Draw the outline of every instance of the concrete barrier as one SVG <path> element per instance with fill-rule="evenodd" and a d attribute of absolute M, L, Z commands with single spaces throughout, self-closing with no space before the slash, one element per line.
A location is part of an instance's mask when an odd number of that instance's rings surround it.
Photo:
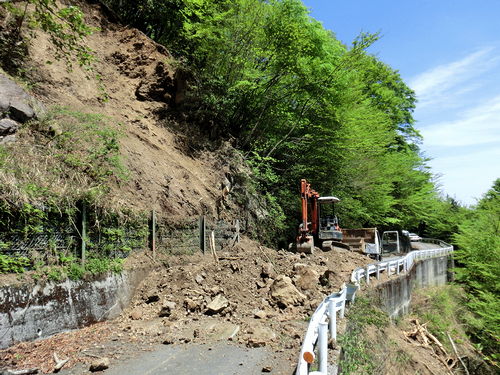
<path fill-rule="evenodd" d="M 398 277 L 377 285 L 375 289 L 380 297 L 381 308 L 393 318 L 406 314 L 410 311 L 411 297 L 413 289 L 434 286 L 441 286 L 446 284 L 448 280 L 448 263 L 449 259 L 446 255 L 442 257 L 430 258 L 421 260 L 415 263 L 409 272 Z"/>
<path fill-rule="evenodd" d="M 86 326 L 93 323 L 113 318 L 119 315 L 129 304 L 138 285 L 148 272 L 144 270 L 134 270 L 132 271 L 125 271 L 121 274 L 111 274 L 103 275 L 89 281 L 74 281 L 68 280 L 58 283 L 50 282 L 43 284 L 26 284 L 18 286 L 5 286 L 0 288 L 0 348 L 5 348 L 21 341 L 27 341 L 50 336 L 57 333 Z"/>

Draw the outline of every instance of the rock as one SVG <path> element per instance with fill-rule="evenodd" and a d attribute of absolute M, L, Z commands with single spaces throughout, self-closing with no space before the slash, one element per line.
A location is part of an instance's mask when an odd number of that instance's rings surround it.
<path fill-rule="evenodd" d="M 319 276 L 317 272 L 311 267 L 304 264 L 298 263 L 294 265 L 295 275 L 295 285 L 304 290 L 311 290 L 316 288 L 319 280 Z"/>
<path fill-rule="evenodd" d="M 33 118 L 37 118 L 43 111 L 43 106 L 36 99 L 29 95 L 19 86 L 13 81 L 6 76 L 0 73 L 0 113 L 8 114 L 10 118 L 19 122 L 23 123 Z"/>
<path fill-rule="evenodd" d="M 209 315 L 216 314 L 221 312 L 229 306 L 229 302 L 222 294 L 218 294 L 207 306 L 207 309 L 205 313 Z"/>
<path fill-rule="evenodd" d="M 168 318 L 171 314 L 172 316 L 172 311 L 175 307 L 175 302 L 169 302 L 171 301 L 164 303 L 158 315 L 161 318 Z"/>
<path fill-rule="evenodd" d="M 142 314 L 140 310 L 138 309 L 133 309 L 130 314 L 130 318 L 133 320 L 140 320 L 142 316 Z"/>
<path fill-rule="evenodd" d="M 12 134 L 13 135 L 7 135 L 3 137 L 0 137 L 0 145 L 3 145 L 16 142 L 16 139 L 17 141 L 16 135 Z"/>
<path fill-rule="evenodd" d="M 159 316 L 160 317 L 169 317 L 172 313 L 176 306 L 176 303 L 171 301 L 168 301 L 164 303 L 160 311 Z"/>
<path fill-rule="evenodd" d="M 326 270 L 320 277 L 319 280 L 321 285 L 324 286 L 334 286 L 335 284 L 336 273 L 334 271 L 330 270 Z"/>
<path fill-rule="evenodd" d="M 262 264 L 261 277 L 264 278 L 274 278 L 276 277 L 276 273 L 272 264 L 273 263 L 267 263 L 263 265 Z"/>
<path fill-rule="evenodd" d="M 196 275 L 195 278 L 195 282 L 199 284 L 200 286 L 203 283 L 204 279 L 204 277 L 200 275 Z"/>
<path fill-rule="evenodd" d="M 18 129 L 19 123 L 11 119 L 7 118 L 2 118 L 4 119 L 0 119 L 0 136 L 3 136 L 15 133 Z"/>
<path fill-rule="evenodd" d="M 257 310 L 259 311 L 254 312 L 254 317 L 258 319 L 265 319 L 267 316 L 266 312 L 262 310 Z"/>
<path fill-rule="evenodd" d="M 89 369 L 92 372 L 94 372 L 106 370 L 109 366 L 110 362 L 109 358 L 105 357 L 104 357 L 93 360 L 92 362 Z"/>
<path fill-rule="evenodd" d="M 189 311 L 195 311 L 199 309 L 199 302 L 197 302 L 189 298 L 186 298 L 184 301 L 184 305 L 187 309 Z"/>
<path fill-rule="evenodd" d="M 261 372 L 264 373 L 270 373 L 272 371 L 272 367 L 270 366 L 266 366 L 262 368 Z"/>
<path fill-rule="evenodd" d="M 260 289 L 264 288 L 268 285 L 265 282 L 258 280 L 256 283 L 257 288 Z"/>
<path fill-rule="evenodd" d="M 288 277 L 283 275 L 279 275 L 273 283 L 270 288 L 270 294 L 274 302 L 276 302 L 279 307 L 284 308 L 288 306 L 300 305 L 306 300 L 306 296 L 299 291 L 292 283 L 292 280 Z"/>
<path fill-rule="evenodd" d="M 247 342 L 250 347 L 261 347 L 266 345 L 272 341 L 276 339 L 276 335 L 270 328 L 263 326 L 258 325 L 253 328 L 249 338 Z"/>

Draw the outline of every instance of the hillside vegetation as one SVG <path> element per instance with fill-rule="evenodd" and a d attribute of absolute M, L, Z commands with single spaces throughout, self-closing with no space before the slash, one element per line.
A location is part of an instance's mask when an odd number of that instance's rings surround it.
<path fill-rule="evenodd" d="M 274 217 L 273 240 L 287 240 L 294 234 L 297 218 L 297 183 L 302 178 L 307 178 L 322 195 L 334 194 L 341 199 L 340 216 L 345 227 L 382 226 L 417 229 L 426 227 L 426 234 L 438 235 L 450 230 L 441 223 L 445 213 L 453 208 L 453 201 L 440 198 L 433 176 L 419 150 L 421 136 L 415 128 L 412 114 L 416 101 L 415 94 L 403 81 L 397 71 L 365 51 L 369 46 L 377 41 L 378 35 L 362 34 L 349 46 L 343 45 L 333 34 L 310 16 L 300 0 L 269 1 L 249 0 L 227 1 L 176 1 L 160 2 L 105 1 L 123 21 L 139 28 L 166 47 L 175 55 L 188 83 L 186 99 L 178 110 L 213 139 L 226 138 L 242 151 L 254 171 L 256 191 L 265 195 Z"/>

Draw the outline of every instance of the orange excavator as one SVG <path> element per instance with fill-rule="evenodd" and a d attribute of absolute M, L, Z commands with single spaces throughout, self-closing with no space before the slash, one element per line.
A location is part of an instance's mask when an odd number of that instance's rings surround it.
<path fill-rule="evenodd" d="M 296 242 L 296 251 L 311 254 L 317 246 L 324 251 L 332 250 L 336 247 L 358 252 L 376 259 L 381 259 L 381 241 L 377 228 L 341 229 L 335 211 L 335 204 L 341 201 L 339 198 L 332 196 L 321 197 L 310 185 L 305 179 L 302 178 L 300 188 L 301 194 L 302 220 Z"/>
<path fill-rule="evenodd" d="M 302 221 L 299 227 L 299 232 L 296 243 L 297 252 L 312 253 L 316 245 L 326 251 L 333 249 L 333 245 L 349 249 L 349 246 L 342 243 L 343 234 L 339 226 L 338 220 L 335 214 L 335 203 L 341 201 L 336 197 L 332 196 L 320 197 L 319 193 L 312 189 L 309 183 L 305 179 L 301 179 L 301 185 Z"/>

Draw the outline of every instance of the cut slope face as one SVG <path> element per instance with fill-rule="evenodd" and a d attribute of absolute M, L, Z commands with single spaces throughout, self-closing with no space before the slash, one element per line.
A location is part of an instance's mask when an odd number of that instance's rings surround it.
<path fill-rule="evenodd" d="M 29 49 L 30 57 L 35 68 L 35 94 L 48 106 L 66 106 L 75 110 L 102 114 L 121 124 L 125 135 L 121 141 L 122 150 L 126 165 L 130 171 L 130 180 L 114 192 L 117 200 L 125 206 L 141 209 L 156 209 L 171 215 L 195 215 L 201 213 L 211 214 L 215 212 L 215 203 L 218 196 L 220 184 L 228 167 L 207 153 L 200 153 L 196 158 L 183 152 L 175 137 L 166 127 L 161 115 L 182 93 L 176 93 L 175 73 L 168 62 L 173 60 L 165 48 L 155 43 L 139 31 L 108 22 L 97 5 L 82 4 L 88 25 L 100 29 L 88 37 L 87 43 L 95 52 L 97 59 L 92 72 L 86 72 L 77 66 L 69 73 L 64 62 L 53 60 L 54 51 L 46 35 L 38 32 Z"/>

